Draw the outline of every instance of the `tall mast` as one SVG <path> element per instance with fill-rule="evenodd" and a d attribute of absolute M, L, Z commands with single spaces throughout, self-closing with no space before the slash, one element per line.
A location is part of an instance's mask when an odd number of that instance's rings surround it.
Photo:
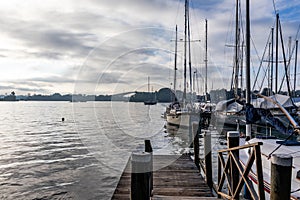
<path fill-rule="evenodd" d="M 235 66 L 234 83 L 234 94 L 236 98 L 238 95 L 238 73 L 239 69 L 238 46 L 239 41 L 238 37 L 239 37 L 238 31 L 239 27 L 239 16 L 238 18 L 239 10 L 239 0 L 236 0 L 236 24 L 234 25 L 236 25 L 235 29 L 236 27 L 235 34 Z"/>
<path fill-rule="evenodd" d="M 148 92 L 150 92 L 150 77 L 148 75 Z"/>
<path fill-rule="evenodd" d="M 186 64 L 187 60 L 186 62 L 187 47 L 186 43 L 187 39 L 187 13 L 188 15 L 187 8 L 188 0 L 185 0 L 185 22 L 184 37 L 184 84 L 183 99 L 183 103 L 185 103 L 186 97 L 186 68 L 187 62 Z"/>
<path fill-rule="evenodd" d="M 292 42 L 292 38 L 293 37 L 289 36 L 288 47 L 288 54 L 287 54 L 289 59 L 288 63 L 289 61 L 289 64 L 292 56 L 292 48 L 291 50 Z M 291 74 L 291 67 L 288 67 L 288 74 L 290 80 Z"/>
<path fill-rule="evenodd" d="M 243 66 L 244 68 L 243 64 L 244 60 L 243 61 L 244 57 L 243 58 L 244 54 L 242 53 L 241 53 L 240 68 L 240 83 L 241 93 L 241 97 L 244 98 L 243 89 L 244 85 L 243 87 Z M 244 52 L 244 40 L 241 45 L 241 52 Z"/>
<path fill-rule="evenodd" d="M 176 24 L 176 29 L 175 44 L 175 54 L 174 69 L 174 92 L 176 96 L 176 80 L 177 66 L 177 26 Z"/>
<path fill-rule="evenodd" d="M 192 89 L 192 73 L 191 58 L 191 48 L 190 41 L 191 43 L 190 36 L 190 26 L 189 11 L 189 1 L 187 1 L 187 14 L 188 30 L 188 42 L 187 40 L 188 44 L 189 62 L 189 81 L 190 85 L 189 83 L 190 91 L 190 97 L 191 99 Z"/>
<path fill-rule="evenodd" d="M 282 30 L 280 22 L 279 24 L 280 36 L 282 48 L 283 57 L 284 61 L 283 59 L 285 70 L 285 74 L 287 83 L 288 95 L 290 96 L 292 95 L 290 89 L 290 85 L 288 72 L 288 68 L 285 54 L 285 50 L 283 41 Z"/>
<path fill-rule="evenodd" d="M 276 59 L 275 63 L 276 67 L 275 71 L 276 69 L 275 76 L 275 92 L 277 95 L 278 91 L 278 44 L 279 36 L 278 38 L 279 34 L 279 15 L 277 12 L 276 17 L 276 58 L 274 59 Z"/>
<path fill-rule="evenodd" d="M 250 8 L 249 1 L 251 0 L 246 0 L 246 103 L 249 104 L 251 103 L 251 91 L 250 86 L 251 88 L 250 79 Z M 251 125 L 246 119 L 246 137 L 250 139 L 251 137 Z"/>
<path fill-rule="evenodd" d="M 271 48 L 272 50 L 271 46 L 272 44 L 273 43 L 269 42 L 269 45 L 268 52 L 269 50 L 268 55 L 268 62 L 269 60 L 268 65 L 268 86 L 267 95 L 270 96 L 271 96 L 271 91 L 273 90 L 270 90 L 271 86 Z"/>
<path fill-rule="evenodd" d="M 274 61 L 274 52 L 273 54 L 274 50 L 274 28 L 272 28 L 271 31 L 271 82 L 270 86 L 271 90 L 271 94 L 272 94 L 273 88 L 273 73 L 274 69 L 273 71 Z"/>
<path fill-rule="evenodd" d="M 208 68 L 207 70 L 208 66 L 208 43 L 207 30 L 208 32 L 207 18 L 205 21 L 205 98 L 206 102 L 208 100 L 207 93 L 208 92 L 207 89 L 207 76 Z"/>
<path fill-rule="evenodd" d="M 296 40 L 296 44 L 295 57 L 295 61 L 294 76 L 294 97 L 296 97 L 296 80 L 297 66 L 297 61 L 298 47 L 298 40 Z"/>

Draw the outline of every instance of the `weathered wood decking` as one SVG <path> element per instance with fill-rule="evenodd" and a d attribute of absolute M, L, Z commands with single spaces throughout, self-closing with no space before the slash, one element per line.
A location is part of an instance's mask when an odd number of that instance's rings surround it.
<path fill-rule="evenodd" d="M 168 155 L 153 155 L 153 165 L 154 169 L 153 176 L 153 195 L 152 199 L 158 200 L 163 199 L 203 199 L 213 199 L 211 190 L 207 185 L 204 179 L 200 174 L 197 168 L 194 163 L 188 155 L 183 155 L 178 158 L 178 156 Z M 130 199 L 130 186 L 131 182 L 130 165 L 130 161 L 122 175 L 112 198 L 114 200 L 120 199 L 121 200 Z M 163 166 L 162 168 L 159 166 Z"/>

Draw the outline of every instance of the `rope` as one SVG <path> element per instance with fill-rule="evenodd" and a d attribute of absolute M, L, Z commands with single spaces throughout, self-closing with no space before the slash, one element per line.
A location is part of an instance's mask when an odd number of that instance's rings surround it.
<path fill-rule="evenodd" d="M 268 159 L 270 159 L 273 153 L 279 149 L 282 145 L 294 135 L 294 132 L 288 136 L 284 141 L 285 142 L 283 142 L 279 145 L 268 155 Z"/>
<path fill-rule="evenodd" d="M 296 192 L 300 191 L 300 188 L 296 189 L 298 190 L 291 191 L 291 194 Z"/>

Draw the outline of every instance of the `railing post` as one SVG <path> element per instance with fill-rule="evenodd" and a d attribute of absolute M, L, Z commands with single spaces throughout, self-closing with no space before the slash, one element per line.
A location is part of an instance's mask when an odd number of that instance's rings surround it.
<path fill-rule="evenodd" d="M 206 181 L 209 187 L 211 188 L 213 187 L 212 174 L 212 161 L 211 144 L 211 133 L 208 131 L 204 131 L 204 149 L 205 161 L 206 177 Z"/>
<path fill-rule="evenodd" d="M 237 166 L 235 165 L 233 160 L 230 160 L 230 162 L 231 168 L 230 166 L 231 173 L 230 171 L 231 177 L 231 186 L 233 193 L 237 188 L 237 187 L 239 180 L 239 172 Z M 228 131 L 227 134 L 228 148 L 232 148 L 238 146 L 239 146 L 239 137 L 240 135 L 238 131 Z M 233 151 L 232 150 L 232 154 L 234 154 L 238 159 L 239 157 L 239 151 L 237 150 Z"/>
<path fill-rule="evenodd" d="M 132 153 L 131 158 L 131 200 L 138 200 L 142 199 L 149 200 L 150 198 L 150 184 L 148 172 L 150 171 L 151 155 L 151 154 L 143 152 L 142 153 L 136 152 L 138 153 Z"/>
<path fill-rule="evenodd" d="M 292 156 L 287 154 L 273 154 L 271 160 L 271 191 L 270 198 L 273 200 L 279 200 L 290 199 L 291 184 L 292 164 Z"/>
<path fill-rule="evenodd" d="M 256 168 L 256 172 L 258 181 L 257 185 L 258 191 L 258 195 L 260 200 L 265 200 L 264 183 L 263 175 L 262 164 L 261 154 L 260 145 L 263 145 L 261 144 L 263 143 L 259 144 L 254 147 L 255 151 Z"/>
<path fill-rule="evenodd" d="M 145 152 L 150 153 L 151 157 L 150 166 L 150 172 L 149 170 L 148 174 L 150 181 L 150 194 L 152 197 L 153 191 L 153 151 L 152 146 L 150 140 L 146 140 L 144 141 L 145 143 Z"/>
<path fill-rule="evenodd" d="M 200 166 L 199 149 L 199 141 L 198 128 L 198 124 L 197 122 L 193 122 L 192 125 L 193 139 L 194 137 L 193 141 L 194 153 L 194 158 L 195 156 L 194 160 L 195 164 L 199 170 L 199 171 L 201 170 Z"/>
<path fill-rule="evenodd" d="M 221 194 L 220 196 L 219 191 L 220 193 L 222 188 L 219 188 L 221 180 L 222 172 L 221 167 L 222 169 L 221 160 L 222 153 L 218 153 L 218 192 L 217 190 L 218 194 L 217 197 L 220 198 L 221 198 Z"/>

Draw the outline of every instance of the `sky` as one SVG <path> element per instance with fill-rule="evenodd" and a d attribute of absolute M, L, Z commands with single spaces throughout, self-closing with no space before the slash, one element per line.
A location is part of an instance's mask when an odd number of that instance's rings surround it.
<path fill-rule="evenodd" d="M 47 0 L 43 1 L 35 0 L 11 0 L 9 1 L 0 1 L 0 38 L 1 42 L 0 51 L 0 94 L 9 93 L 14 90 L 17 95 L 38 94 L 52 94 L 56 92 L 63 94 L 77 93 L 88 94 L 112 94 L 133 91 L 147 91 L 147 77 L 150 77 L 150 87 L 152 91 L 165 87 L 173 87 L 175 35 L 175 26 L 178 25 L 178 39 L 184 39 L 184 0 L 62 0 Z M 190 0 L 190 19 L 191 39 L 195 42 L 191 42 L 192 73 L 199 82 L 195 85 L 197 91 L 203 94 L 204 84 L 204 62 L 205 20 L 208 19 L 208 89 L 229 88 L 231 79 L 233 58 L 233 48 L 227 47 L 233 40 L 235 1 L 223 0 Z M 288 37 L 292 36 L 291 45 L 293 47 L 300 24 L 300 2 L 296 0 L 274 0 L 274 5 L 272 0 L 251 0 L 251 34 L 252 44 L 251 71 L 253 76 L 257 73 L 259 61 L 258 56 L 262 56 L 270 30 L 275 24 L 275 7 L 280 16 L 285 45 L 288 49 Z M 178 42 L 177 89 L 183 89 L 183 42 Z M 242 7 L 244 7 L 246 2 L 242 1 Z M 294 59 L 292 55 L 292 64 Z"/>

